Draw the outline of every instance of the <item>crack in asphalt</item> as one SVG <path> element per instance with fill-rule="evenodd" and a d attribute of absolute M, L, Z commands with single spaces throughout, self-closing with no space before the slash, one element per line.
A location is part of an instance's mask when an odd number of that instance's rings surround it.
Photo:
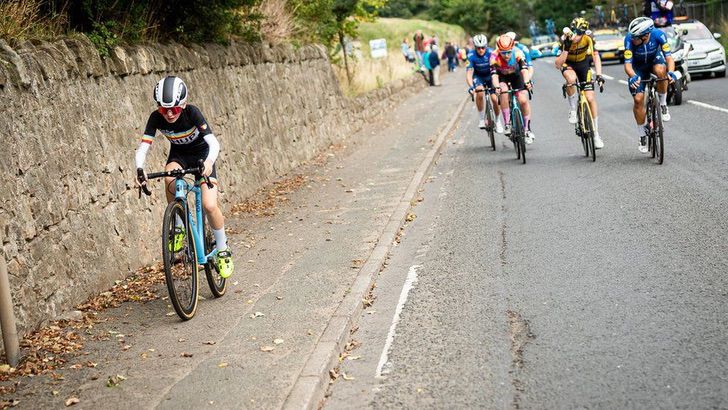
<path fill-rule="evenodd" d="M 525 390 L 525 384 L 520 380 L 519 375 L 524 366 L 524 350 L 526 346 L 536 336 L 531 332 L 529 322 L 522 317 L 520 313 L 509 309 L 506 313 L 511 341 L 511 352 L 512 360 L 510 373 L 511 375 L 511 383 L 515 390 L 512 403 L 513 408 L 520 409 L 520 399 Z"/>

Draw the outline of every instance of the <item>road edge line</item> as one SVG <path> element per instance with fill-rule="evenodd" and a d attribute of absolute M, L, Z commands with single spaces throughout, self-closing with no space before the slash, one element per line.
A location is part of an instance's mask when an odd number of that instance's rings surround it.
<path fill-rule="evenodd" d="M 283 404 L 282 408 L 287 410 L 310 409 L 318 409 L 325 395 L 330 379 L 328 371 L 334 367 L 352 328 L 358 321 L 358 317 L 363 309 L 363 300 L 384 263 L 399 230 L 404 223 L 411 206 L 411 201 L 416 197 L 418 190 L 425 180 L 461 114 L 469 99 L 464 98 L 448 123 L 440 133 L 431 149 L 418 167 L 408 187 L 384 228 L 366 262 L 360 270 L 351 286 L 351 290 L 339 305 L 327 324 L 325 329 L 308 358 Z"/>

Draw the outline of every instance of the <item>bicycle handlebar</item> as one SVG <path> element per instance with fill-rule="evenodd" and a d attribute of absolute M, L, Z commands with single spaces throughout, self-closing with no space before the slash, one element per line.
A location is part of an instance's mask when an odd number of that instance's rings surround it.
<path fill-rule="evenodd" d="M 166 177 L 170 177 L 181 178 L 188 174 L 201 174 L 204 169 L 204 161 L 199 159 L 197 167 L 185 169 L 175 169 L 167 171 L 151 173 L 146 175 L 146 179 L 148 180 Z M 151 192 L 145 183 L 139 186 L 139 196 L 140 198 L 143 191 L 145 195 L 150 196 Z M 214 187 L 208 176 L 203 176 L 204 183 L 211 189 Z M 137 169 L 139 179 L 144 178 L 143 169 Z"/>
<path fill-rule="evenodd" d="M 580 89 L 582 89 L 587 85 L 593 84 L 597 82 L 596 80 L 592 80 L 592 81 L 581 82 L 569 83 L 563 85 L 562 88 L 562 93 L 564 97 L 565 99 L 566 97 L 566 90 L 568 87 L 575 86 Z M 603 93 L 604 88 L 604 84 L 605 83 L 601 82 L 599 83 L 600 87 L 600 93 Z"/>

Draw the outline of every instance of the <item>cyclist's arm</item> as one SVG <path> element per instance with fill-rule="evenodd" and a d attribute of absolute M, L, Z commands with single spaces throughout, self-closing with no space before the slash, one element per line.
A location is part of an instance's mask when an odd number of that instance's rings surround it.
<path fill-rule="evenodd" d="M 636 74 L 633 68 L 632 62 L 633 52 L 631 48 L 631 35 L 626 35 L 624 42 L 624 48 L 625 50 L 623 55 L 625 63 L 624 64 L 624 69 L 627 76 L 631 78 L 636 75 Z"/>
<path fill-rule="evenodd" d="M 211 133 L 204 136 L 204 141 L 208 144 L 209 148 L 208 154 L 205 160 L 206 162 L 208 161 L 214 164 L 219 154 L 220 150 L 220 145 L 218 139 Z"/>
<path fill-rule="evenodd" d="M 524 54 L 522 52 L 517 55 L 517 63 L 519 64 L 520 70 L 524 83 L 528 83 L 530 80 L 530 72 L 528 68 L 529 67 L 526 59 Z"/>
<path fill-rule="evenodd" d="M 151 114 L 147 122 L 144 133 L 135 154 L 135 164 L 136 168 L 143 168 L 146 156 L 150 148 L 157 130 L 157 118 L 155 115 L 156 112 Z"/>
<path fill-rule="evenodd" d="M 602 75 L 602 68 L 601 59 L 599 55 L 598 51 L 594 50 L 593 53 L 593 58 L 596 74 L 597 75 Z"/>
<path fill-rule="evenodd" d="M 673 57 L 670 55 L 665 57 L 666 60 L 668 72 L 672 72 L 675 71 L 675 63 Z"/>
<path fill-rule="evenodd" d="M 202 137 L 209 147 L 208 154 L 204 162 L 209 162 L 210 164 L 214 164 L 219 154 L 220 149 L 220 145 L 218 140 L 207 123 L 200 110 L 196 107 L 190 105 L 190 116 Z"/>
<path fill-rule="evenodd" d="M 466 70 L 466 82 L 469 87 L 472 87 L 473 85 L 473 76 L 474 70 L 470 67 L 469 66 Z"/>
<path fill-rule="evenodd" d="M 666 36 L 663 31 L 659 31 L 657 38 L 659 45 L 664 56 L 667 64 L 668 71 L 673 72 L 675 69 L 675 65 L 674 60 L 671 54 L 671 49 Z M 652 31 L 655 32 L 655 30 Z"/>
<path fill-rule="evenodd" d="M 561 49 L 559 55 L 556 57 L 555 61 L 555 65 L 557 69 L 561 69 L 561 68 L 566 61 L 566 60 L 568 56 L 568 50 Z"/>

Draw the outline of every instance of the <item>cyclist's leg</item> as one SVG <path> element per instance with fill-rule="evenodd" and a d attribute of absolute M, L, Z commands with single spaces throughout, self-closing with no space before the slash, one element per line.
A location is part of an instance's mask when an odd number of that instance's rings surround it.
<path fill-rule="evenodd" d="M 213 169 L 209 177 L 214 186 L 210 189 L 204 182 L 201 186 L 202 196 L 202 204 L 214 236 L 217 250 L 217 268 L 219 273 L 223 278 L 227 278 L 233 273 L 234 267 L 231 249 L 228 247 L 224 224 L 224 217 L 218 203 L 218 187 L 216 175 L 216 166 L 213 164 Z"/>
<path fill-rule="evenodd" d="M 184 227 L 184 222 L 178 214 L 176 217 L 175 232 L 172 251 L 177 252 L 183 248 L 186 233 Z M 165 171 L 170 171 L 176 169 L 183 169 L 186 165 L 185 156 L 178 153 L 172 147 L 165 167 Z M 175 178 L 169 177 L 165 177 L 165 190 L 166 198 L 168 203 L 173 201 L 175 197 L 175 192 L 176 188 L 175 183 Z"/>
<path fill-rule="evenodd" d="M 659 81 L 656 85 L 658 95 L 661 108 L 661 114 L 664 121 L 669 121 L 670 117 L 667 105 L 667 97 L 668 81 Z M 659 79 L 665 79 L 668 77 L 666 64 L 663 55 L 659 53 L 652 71 Z"/>
<path fill-rule="evenodd" d="M 576 109 L 577 111 L 578 97 L 577 90 L 576 86 L 570 86 L 566 88 L 567 100 L 569 107 L 569 118 L 568 116 L 569 123 L 575 124 L 577 122 Z M 572 67 L 565 63 L 561 71 L 564 78 L 567 84 L 573 84 L 577 82 L 578 78 L 576 73 Z"/>
<path fill-rule="evenodd" d="M 628 86 L 628 88 L 633 97 L 633 114 L 636 122 L 637 134 L 639 141 L 638 149 L 643 153 L 648 153 L 646 142 L 646 131 L 647 125 L 646 120 L 644 83 L 641 81 L 636 90 Z M 643 79 L 649 79 L 649 72 L 645 73 L 638 69 L 634 71 Z"/>
<path fill-rule="evenodd" d="M 500 96 L 500 106 L 503 118 L 504 124 L 509 127 L 510 124 L 510 119 L 509 96 L 507 93 L 503 92 Z M 509 89 L 508 85 L 505 81 L 501 81 L 499 85 L 501 91 L 505 91 Z M 505 76 L 501 76 L 501 80 L 505 80 Z"/>

